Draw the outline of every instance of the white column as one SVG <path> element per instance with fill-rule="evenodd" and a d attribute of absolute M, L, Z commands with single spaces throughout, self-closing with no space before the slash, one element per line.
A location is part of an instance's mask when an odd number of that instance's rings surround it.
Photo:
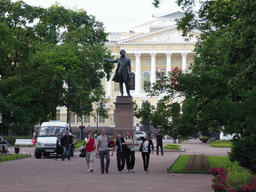
<path fill-rule="evenodd" d="M 186 61 L 187 53 L 182 53 L 182 73 L 185 71 L 186 67 Z"/>
<path fill-rule="evenodd" d="M 141 91 L 141 53 L 137 53 L 135 54 L 136 58 L 136 67 L 135 82 L 135 89 L 136 95 L 140 95 Z"/>
<path fill-rule="evenodd" d="M 112 75 L 107 83 L 107 96 L 111 97 L 112 95 L 112 77 L 113 79 Z"/>
<path fill-rule="evenodd" d="M 166 53 L 167 61 L 166 72 L 167 76 L 170 71 L 171 73 L 171 59 L 172 53 Z"/>
<path fill-rule="evenodd" d="M 150 54 L 151 56 L 151 72 L 150 81 L 151 85 L 154 83 L 156 83 L 156 53 L 152 53 Z"/>

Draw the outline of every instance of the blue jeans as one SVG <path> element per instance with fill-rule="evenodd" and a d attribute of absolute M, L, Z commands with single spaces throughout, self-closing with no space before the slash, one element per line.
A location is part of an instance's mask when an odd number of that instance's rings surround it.
<path fill-rule="evenodd" d="M 71 146 L 64 146 L 63 153 L 62 160 L 65 160 L 66 154 L 67 153 L 68 153 L 67 156 L 68 156 L 68 160 L 70 160 L 70 150 Z"/>
<path fill-rule="evenodd" d="M 106 168 L 105 166 L 106 170 L 108 170 L 110 163 L 109 151 L 107 150 L 103 151 L 99 151 L 100 160 L 101 164 L 101 171 L 103 174 L 105 169 L 104 168 L 104 155 L 106 159 Z"/>

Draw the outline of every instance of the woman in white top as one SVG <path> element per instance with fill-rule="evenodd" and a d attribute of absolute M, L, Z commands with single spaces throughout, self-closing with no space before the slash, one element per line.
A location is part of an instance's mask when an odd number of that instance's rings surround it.
<path fill-rule="evenodd" d="M 145 140 L 144 138 L 142 144 L 141 142 L 140 150 L 142 153 L 143 163 L 144 167 L 144 171 L 147 173 L 148 173 L 148 169 L 149 163 L 150 153 L 153 154 L 154 148 L 154 147 L 153 143 L 151 139 L 149 139 L 149 134 L 146 134 Z M 152 151 L 151 153 L 151 148 L 149 147 L 152 147 Z"/>

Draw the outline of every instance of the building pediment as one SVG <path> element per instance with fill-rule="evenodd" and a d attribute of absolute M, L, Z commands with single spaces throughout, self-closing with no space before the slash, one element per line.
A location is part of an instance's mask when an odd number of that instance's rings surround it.
<path fill-rule="evenodd" d="M 184 37 L 182 36 L 182 32 L 178 30 L 177 30 L 176 26 L 173 26 L 171 27 L 160 30 L 154 32 L 148 33 L 134 37 L 128 39 L 122 40 L 117 42 L 117 44 L 122 45 L 132 45 L 151 44 L 195 44 L 197 40 L 196 35 L 200 34 L 197 32 L 192 32 L 196 36 L 190 37 L 192 38 Z"/>

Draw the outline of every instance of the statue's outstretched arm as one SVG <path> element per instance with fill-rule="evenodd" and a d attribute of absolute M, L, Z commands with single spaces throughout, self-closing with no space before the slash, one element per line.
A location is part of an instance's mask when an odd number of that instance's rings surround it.
<path fill-rule="evenodd" d="M 117 63 L 118 61 L 118 59 L 112 60 L 104 58 L 104 61 L 113 63 Z"/>

